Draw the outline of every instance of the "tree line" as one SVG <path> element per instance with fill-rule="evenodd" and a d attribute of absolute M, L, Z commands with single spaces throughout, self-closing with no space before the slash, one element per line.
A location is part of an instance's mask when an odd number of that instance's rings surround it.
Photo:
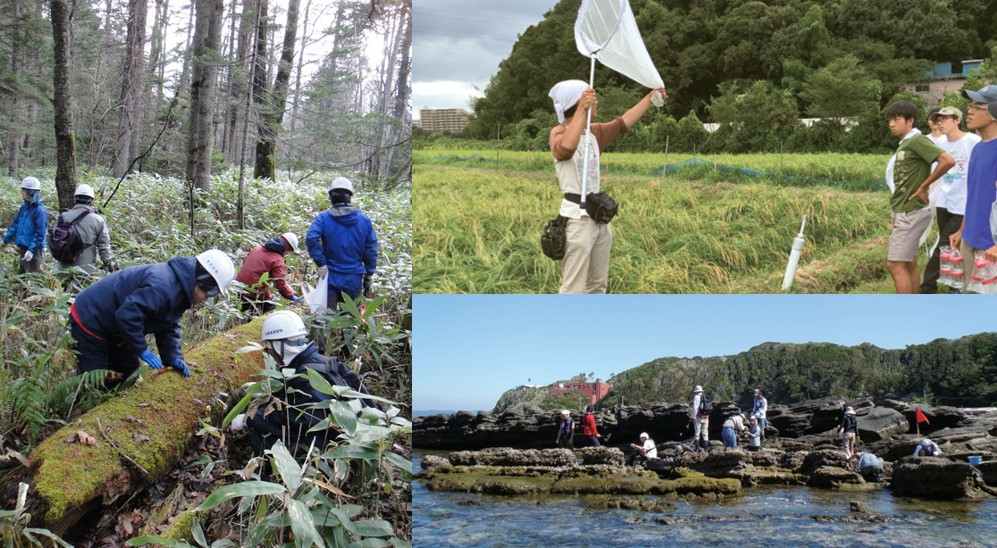
<path fill-rule="evenodd" d="M 663 150 L 667 137 L 672 151 L 740 152 L 789 151 L 884 152 L 895 145 L 885 129 L 885 107 L 896 99 L 913 97 L 904 86 L 926 81 L 925 73 L 937 62 L 989 58 L 966 85 L 976 90 L 985 81 L 997 81 L 996 52 L 990 30 L 997 21 L 997 4 L 980 0 L 890 2 L 886 0 L 777 0 L 768 2 L 728 0 L 634 0 L 630 1 L 647 48 L 669 91 L 669 104 L 613 146 L 625 150 Z M 572 29 L 581 0 L 561 0 L 539 23 L 525 30 L 486 88 L 483 97 L 474 101 L 467 136 L 487 140 L 501 134 L 512 148 L 546 149 L 547 132 L 556 122 L 547 92 L 554 83 L 567 79 L 588 79 L 588 60 L 576 51 Z M 597 64 L 595 88 L 600 92 L 600 117 L 618 115 L 647 91 L 625 77 Z M 942 103 L 964 107 L 964 99 L 951 92 Z M 802 116 L 826 119 L 808 128 L 798 122 Z M 720 129 L 710 134 L 703 129 L 702 122 L 719 123 Z M 924 100 L 915 99 L 924 111 Z"/>
<path fill-rule="evenodd" d="M 119 179 L 136 170 L 184 177 L 194 189 L 207 190 L 213 174 L 227 167 L 238 168 L 239 178 L 276 179 L 278 169 L 304 177 L 321 170 L 355 174 L 386 189 L 411 179 L 410 126 L 411 0 L 343 0 L 332 3 L 309 0 L 196 0 L 178 5 L 177 0 L 52 0 L 46 1 L 12 0 L 0 4 L 0 157 L 11 177 L 55 166 L 60 209 L 70 208 L 79 173 L 107 174 Z"/>

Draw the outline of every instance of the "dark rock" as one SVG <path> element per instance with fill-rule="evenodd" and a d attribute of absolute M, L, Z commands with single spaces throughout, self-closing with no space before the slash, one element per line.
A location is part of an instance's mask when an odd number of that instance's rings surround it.
<path fill-rule="evenodd" d="M 602 464 L 621 467 L 625 465 L 625 456 L 619 449 L 607 447 L 592 448 L 581 449 L 576 451 L 576 456 L 581 458 L 583 465 L 598 465 Z"/>
<path fill-rule="evenodd" d="M 450 466 L 450 462 L 448 459 L 441 457 L 432 455 L 428 455 L 423 457 L 421 466 L 425 470 L 436 467 L 446 467 Z"/>
<path fill-rule="evenodd" d="M 501 447 L 475 451 L 462 451 L 451 453 L 448 460 L 452 466 L 536 466 L 559 467 L 575 465 L 577 460 L 573 452 L 567 449 L 517 450 L 506 447 Z"/>
<path fill-rule="evenodd" d="M 861 485 L 866 483 L 860 474 L 846 469 L 832 466 L 820 466 L 811 473 L 807 485 L 812 487 L 830 489 L 837 489 L 847 484 L 852 484 Z"/>
<path fill-rule="evenodd" d="M 869 511 L 868 505 L 865 503 L 860 501 L 856 501 L 852 500 L 854 501 L 849 501 L 850 507 L 850 511 L 854 513 L 868 513 Z"/>
<path fill-rule="evenodd" d="M 819 468 L 826 467 L 831 467 L 844 469 L 848 468 L 850 461 L 847 459 L 842 451 L 824 450 L 819 450 L 806 454 L 798 471 L 806 475 L 813 475 Z"/>
<path fill-rule="evenodd" d="M 973 499 L 982 497 L 984 493 L 977 485 L 981 474 L 967 463 L 954 461 L 943 457 L 905 457 L 894 464 L 890 487 L 895 495 L 935 499 Z"/>
<path fill-rule="evenodd" d="M 896 436 L 906 433 L 908 429 L 908 422 L 901 413 L 893 409 L 881 408 L 873 408 L 866 415 L 858 417 L 858 423 L 859 437 L 862 441 L 869 442 L 888 440 Z"/>

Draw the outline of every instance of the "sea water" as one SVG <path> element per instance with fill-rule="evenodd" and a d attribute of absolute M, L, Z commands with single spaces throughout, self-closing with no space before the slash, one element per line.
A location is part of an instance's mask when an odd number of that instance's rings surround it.
<path fill-rule="evenodd" d="M 846 493 L 802 487 L 765 487 L 744 489 L 740 494 L 719 500 L 695 501 L 651 496 L 647 497 L 672 503 L 664 512 L 587 508 L 587 496 L 504 496 L 430 491 L 417 480 L 413 486 L 413 545 L 418 546 L 742 546 L 997 546 L 997 500 L 989 499 L 973 502 L 943 502 L 894 497 L 887 488 L 865 493 Z M 867 504 L 872 520 L 851 521 L 850 501 Z M 415 470 L 421 470 L 422 453 L 414 454 Z"/>

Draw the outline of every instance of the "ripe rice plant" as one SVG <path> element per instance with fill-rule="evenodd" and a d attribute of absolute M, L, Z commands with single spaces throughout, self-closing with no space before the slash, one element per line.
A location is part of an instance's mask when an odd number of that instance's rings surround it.
<path fill-rule="evenodd" d="M 764 171 L 759 177 L 714 170 L 707 164 L 665 175 L 651 173 L 662 155 L 618 153 L 605 155 L 603 188 L 620 203 L 620 215 L 613 221 L 614 243 L 609 278 L 610 293 L 673 293 L 778 292 L 793 236 L 798 232 L 802 215 L 807 214 L 806 243 L 795 291 L 836 293 L 856 291 L 889 292 L 893 287 L 885 267 L 885 238 L 890 232 L 887 192 L 871 190 L 887 159 L 879 156 L 831 155 L 757 155 L 717 158 L 717 162 Z M 539 154 L 501 151 L 498 165 L 476 160 L 469 165 L 436 159 L 436 149 L 416 151 L 413 215 L 415 230 L 415 291 L 425 293 L 553 293 L 559 289 L 561 264 L 542 256 L 538 240 L 544 224 L 558 213 L 560 194 L 549 155 L 543 155 L 543 170 L 538 169 Z M 831 188 L 822 179 L 853 182 Z M 791 173 L 804 180 L 787 183 L 785 177 Z"/>

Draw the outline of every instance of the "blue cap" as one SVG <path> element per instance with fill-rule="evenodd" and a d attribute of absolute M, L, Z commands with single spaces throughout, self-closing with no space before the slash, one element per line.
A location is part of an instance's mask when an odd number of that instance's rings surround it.
<path fill-rule="evenodd" d="M 967 90 L 963 90 L 964 96 L 975 102 L 984 103 L 997 103 L 997 85 L 988 85 L 977 91 Z"/>

